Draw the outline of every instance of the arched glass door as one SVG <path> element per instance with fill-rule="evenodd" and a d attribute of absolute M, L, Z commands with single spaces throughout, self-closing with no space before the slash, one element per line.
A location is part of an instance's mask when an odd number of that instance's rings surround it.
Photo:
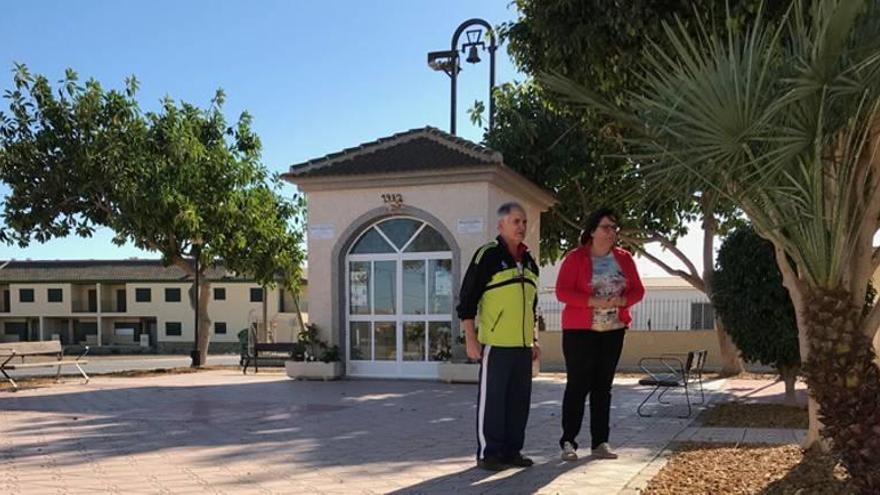
<path fill-rule="evenodd" d="M 439 232 L 424 221 L 407 217 L 395 217 L 376 223 L 365 230 L 353 244 L 346 258 L 346 352 L 348 374 L 355 376 L 396 377 L 437 377 L 437 362 L 448 359 L 451 351 L 453 298 L 452 251 Z"/>

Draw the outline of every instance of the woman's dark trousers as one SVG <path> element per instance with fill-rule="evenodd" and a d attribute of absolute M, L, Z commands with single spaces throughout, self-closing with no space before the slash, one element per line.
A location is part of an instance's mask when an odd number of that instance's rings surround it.
<path fill-rule="evenodd" d="M 612 383 L 624 342 L 625 329 L 603 332 L 575 330 L 563 330 L 563 352 L 566 365 L 567 381 L 563 401 L 562 423 L 563 433 L 560 442 L 560 447 L 566 442 L 570 442 L 577 448 L 576 438 L 580 431 L 584 414 L 586 399 L 589 395 L 591 446 L 595 448 L 609 439 L 611 394 Z"/>

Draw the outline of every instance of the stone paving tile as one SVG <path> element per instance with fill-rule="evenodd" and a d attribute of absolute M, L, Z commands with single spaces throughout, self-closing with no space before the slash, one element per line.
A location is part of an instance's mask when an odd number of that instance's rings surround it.
<path fill-rule="evenodd" d="M 616 380 L 612 413 L 612 443 L 622 455 L 618 461 L 596 461 L 586 457 L 572 464 L 557 459 L 562 383 L 557 377 L 536 379 L 524 453 L 536 459 L 535 467 L 488 474 L 473 467 L 476 386 L 407 381 L 296 382 L 277 374 L 247 375 L 225 371 L 143 378 L 95 378 L 90 385 L 71 383 L 13 393 L 0 392 L 0 493 L 12 495 L 47 492 L 132 493 L 253 493 L 257 494 L 306 493 L 617 493 L 657 458 L 671 439 L 688 427 L 690 420 L 661 416 L 640 419 L 634 411 L 646 391 L 632 379 Z"/>
<path fill-rule="evenodd" d="M 730 428 L 716 427 L 708 428 L 698 427 L 692 429 L 690 432 L 677 436 L 675 440 L 699 442 L 711 442 L 738 443 L 742 442 L 745 436 L 746 428 Z"/>
<path fill-rule="evenodd" d="M 778 428 L 732 428 L 691 426 L 681 431 L 673 440 L 680 442 L 716 442 L 758 444 L 801 444 L 806 434 L 806 430 Z"/>
<path fill-rule="evenodd" d="M 798 443 L 796 434 L 797 430 L 793 429 L 769 428 L 748 428 L 745 433 L 743 440 L 744 443 L 790 444 Z"/>

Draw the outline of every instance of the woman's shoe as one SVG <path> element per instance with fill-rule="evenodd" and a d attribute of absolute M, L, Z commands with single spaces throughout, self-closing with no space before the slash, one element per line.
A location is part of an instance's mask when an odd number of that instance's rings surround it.
<path fill-rule="evenodd" d="M 561 454 L 561 460 L 571 462 L 577 460 L 578 456 L 574 447 L 571 442 L 564 442 Z"/>
<path fill-rule="evenodd" d="M 606 441 L 595 448 L 592 449 L 592 456 L 598 459 L 617 459 L 619 456 L 611 450 L 609 445 Z"/>

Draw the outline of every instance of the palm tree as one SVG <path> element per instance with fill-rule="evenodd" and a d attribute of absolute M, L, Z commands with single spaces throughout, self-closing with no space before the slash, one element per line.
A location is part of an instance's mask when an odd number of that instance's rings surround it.
<path fill-rule="evenodd" d="M 875 0 L 812 0 L 795 0 L 781 25 L 769 25 L 759 20 L 741 35 L 731 29 L 726 37 L 715 37 L 706 28 L 691 36 L 683 25 L 666 27 L 674 50 L 653 49 L 642 74 L 640 87 L 627 96 L 625 110 L 560 76 L 547 74 L 541 81 L 567 99 L 605 113 L 633 132 L 627 144 L 627 155 L 653 176 L 658 187 L 695 185 L 706 194 L 728 198 L 750 218 L 759 234 L 773 243 L 778 264 L 797 311 L 800 346 L 811 396 L 811 445 L 816 442 L 821 419 L 821 432 L 864 493 L 880 493 L 880 375 L 872 342 L 880 324 L 880 305 L 865 311 L 865 297 L 870 277 L 880 264 L 880 250 L 871 244 L 880 224 L 880 7 Z"/>

